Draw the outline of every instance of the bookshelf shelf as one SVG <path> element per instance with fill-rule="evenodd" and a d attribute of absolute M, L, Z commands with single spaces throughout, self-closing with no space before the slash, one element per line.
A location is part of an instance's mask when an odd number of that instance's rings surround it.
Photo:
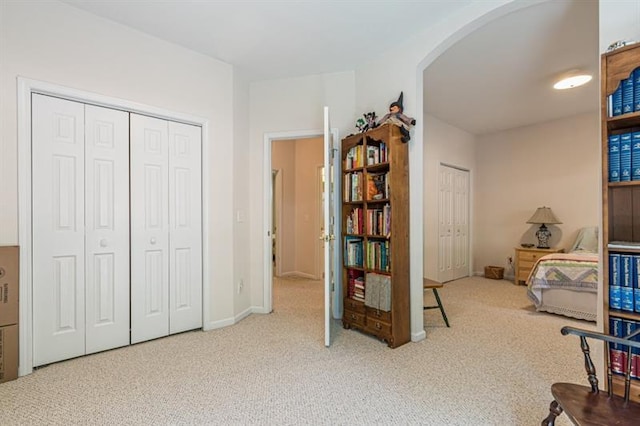
<path fill-rule="evenodd" d="M 604 287 L 603 307 L 605 332 L 615 336 L 624 337 L 640 326 L 640 288 L 634 290 L 634 284 L 640 276 L 640 176 L 634 174 L 633 158 L 637 155 L 632 148 L 636 141 L 635 133 L 640 131 L 640 110 L 610 117 L 615 112 L 619 113 L 628 108 L 628 101 L 621 101 L 626 80 L 634 81 L 635 69 L 640 67 L 640 44 L 635 44 L 601 55 L 601 101 L 602 141 L 603 251 L 603 266 L 602 271 Z M 631 385 L 631 399 L 640 402 L 640 380 L 633 379 Z M 620 376 L 613 375 L 613 391 L 621 394 L 623 381 Z M 612 347 L 611 352 L 611 360 L 621 359 L 618 353 L 621 348 Z M 612 361 L 620 374 L 626 367 L 626 363 Z M 633 366 L 640 370 L 640 354 L 634 354 Z M 627 154 L 626 165 L 622 159 L 626 149 Z M 620 182 L 612 182 L 612 180 L 626 180 Z"/>
<path fill-rule="evenodd" d="M 344 300 L 343 326 L 347 329 L 355 329 L 372 335 L 385 341 L 392 349 L 410 341 L 409 272 L 409 201 L 408 146 L 402 142 L 399 128 L 392 124 L 386 124 L 370 131 L 345 138 L 342 142 L 342 224 L 342 240 L 345 247 L 345 254 L 343 270 Z M 348 263 L 357 263 L 356 268 Z M 362 197 L 356 202 L 350 200 Z M 356 229 L 361 233 L 353 234 Z"/>

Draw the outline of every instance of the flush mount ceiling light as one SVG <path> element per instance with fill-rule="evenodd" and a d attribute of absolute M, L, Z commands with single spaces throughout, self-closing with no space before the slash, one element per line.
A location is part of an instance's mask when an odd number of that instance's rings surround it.
<path fill-rule="evenodd" d="M 580 73 L 576 74 L 573 74 L 569 76 L 565 77 L 558 81 L 553 85 L 554 89 L 561 90 L 574 88 L 583 85 L 587 83 L 592 79 L 591 75 L 584 73 Z"/>

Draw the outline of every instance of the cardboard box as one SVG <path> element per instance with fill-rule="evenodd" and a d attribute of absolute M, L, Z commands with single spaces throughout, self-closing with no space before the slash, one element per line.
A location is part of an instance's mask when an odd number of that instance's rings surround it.
<path fill-rule="evenodd" d="M 16 325 L 0 327 L 0 383 L 17 379 L 18 375 L 18 326 Z"/>
<path fill-rule="evenodd" d="M 19 246 L 0 246 L 0 327 L 8 325 L 18 324 L 18 300 L 19 278 Z"/>

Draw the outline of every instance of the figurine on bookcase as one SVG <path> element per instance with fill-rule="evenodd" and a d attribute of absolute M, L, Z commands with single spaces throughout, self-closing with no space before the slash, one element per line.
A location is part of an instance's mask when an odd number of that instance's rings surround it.
<path fill-rule="evenodd" d="M 371 130 L 377 127 L 376 122 L 377 115 L 376 117 L 375 111 L 362 114 L 364 118 L 359 118 L 356 122 L 356 127 L 360 133 Z"/>
<path fill-rule="evenodd" d="M 397 101 L 391 103 L 389 107 L 389 113 L 382 117 L 382 119 L 378 122 L 378 126 L 382 125 L 386 123 L 391 123 L 400 127 L 402 137 L 401 139 L 403 143 L 407 143 L 410 139 L 410 135 L 409 131 L 410 127 L 416 124 L 416 120 L 403 114 L 403 92 L 401 92 Z"/>

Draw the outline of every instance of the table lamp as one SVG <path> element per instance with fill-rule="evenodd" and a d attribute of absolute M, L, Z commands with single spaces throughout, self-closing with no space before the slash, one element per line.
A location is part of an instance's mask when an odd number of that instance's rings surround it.
<path fill-rule="evenodd" d="M 536 233 L 536 237 L 538 238 L 538 244 L 537 248 L 544 249 L 550 248 L 548 242 L 551 235 L 550 231 L 547 229 L 546 224 L 561 224 L 562 222 L 558 220 L 550 208 L 544 206 L 537 209 L 531 218 L 525 223 L 532 224 L 539 224 L 541 225 L 539 229 Z"/>

